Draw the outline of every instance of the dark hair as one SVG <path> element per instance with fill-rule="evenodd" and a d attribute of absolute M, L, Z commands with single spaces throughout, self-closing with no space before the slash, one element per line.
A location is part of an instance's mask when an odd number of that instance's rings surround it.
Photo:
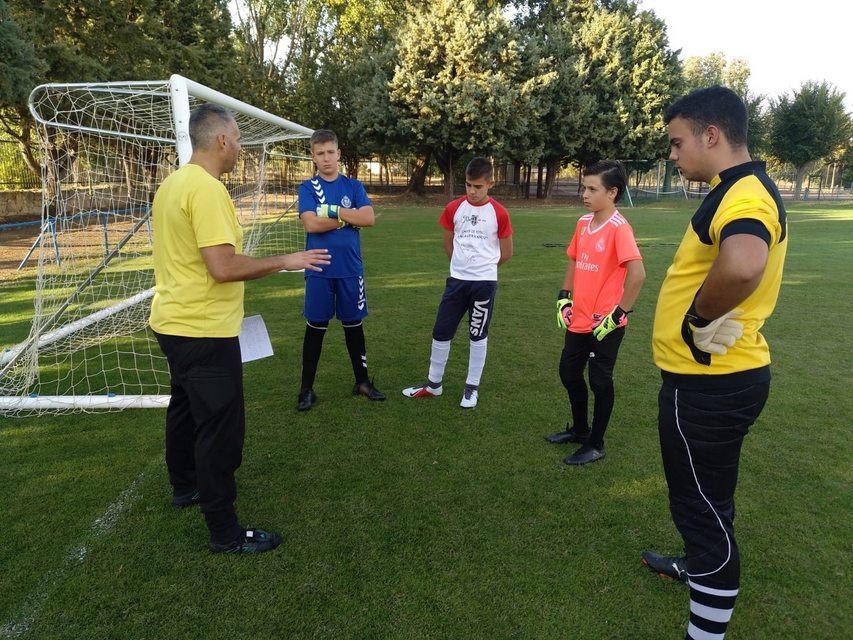
<path fill-rule="evenodd" d="M 689 122 L 694 135 L 699 136 L 711 125 L 718 127 L 723 133 L 732 149 L 736 150 L 746 145 L 748 126 L 748 116 L 745 104 L 735 92 L 719 85 L 692 91 L 678 100 L 665 111 L 664 122 L 668 125 L 674 118 L 679 117 Z"/>
<path fill-rule="evenodd" d="M 222 106 L 211 103 L 206 103 L 191 111 L 189 122 L 189 131 L 190 139 L 193 149 L 206 150 L 212 146 L 217 136 L 222 133 L 226 126 L 231 124 L 235 119 L 232 113 Z"/>
<path fill-rule="evenodd" d="M 627 174 L 624 166 L 620 161 L 606 160 L 601 160 L 590 165 L 584 169 L 584 176 L 599 175 L 602 183 L 606 190 L 617 188 L 617 193 L 614 202 L 619 202 L 626 191 L 627 185 Z"/>
<path fill-rule="evenodd" d="M 467 164 L 465 172 L 466 178 L 475 179 L 483 178 L 487 181 L 491 181 L 494 175 L 493 168 L 491 161 L 486 158 L 480 157 L 475 157 Z"/>
<path fill-rule="evenodd" d="M 319 129 L 313 132 L 310 139 L 310 146 L 313 152 L 314 145 L 330 142 L 334 142 L 337 147 L 338 145 L 338 139 L 335 133 L 331 130 Z"/>

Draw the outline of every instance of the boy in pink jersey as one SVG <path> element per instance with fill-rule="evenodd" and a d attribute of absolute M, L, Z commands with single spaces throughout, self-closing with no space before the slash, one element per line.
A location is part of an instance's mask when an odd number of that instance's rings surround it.
<path fill-rule="evenodd" d="M 555 444 L 576 443 L 583 445 L 563 461 L 569 465 L 580 465 L 599 460 L 605 456 L 604 436 L 614 404 L 615 396 L 612 373 L 627 323 L 627 314 L 631 312 L 645 278 L 645 270 L 631 227 L 615 206 L 625 192 L 628 179 L 622 163 L 604 160 L 587 167 L 583 179 L 583 202 L 589 213 L 580 218 L 567 252 L 569 261 L 558 300 L 557 326 L 567 331 L 559 368 L 561 380 L 568 393 L 574 425 L 562 432 L 547 436 L 548 441 Z M 589 362 L 589 385 L 594 397 L 592 430 L 588 421 L 588 388 L 583 374 Z"/>
<path fill-rule="evenodd" d="M 451 341 L 464 315 L 468 312 L 470 346 L 468 374 L 460 406 L 471 409 L 477 405 L 479 393 L 478 389 L 486 357 L 488 331 L 491 320 L 497 286 L 497 268 L 513 256 L 512 229 L 508 213 L 504 207 L 489 197 L 488 191 L 494 185 L 492 164 L 489 160 L 477 157 L 466 166 L 466 196 L 451 202 L 445 209 L 439 221 L 444 230 L 444 248 L 450 262 L 450 273 L 438 311 L 434 327 L 428 381 L 420 385 L 404 389 L 402 394 L 412 398 L 442 395 L 443 374 L 449 357 Z"/>

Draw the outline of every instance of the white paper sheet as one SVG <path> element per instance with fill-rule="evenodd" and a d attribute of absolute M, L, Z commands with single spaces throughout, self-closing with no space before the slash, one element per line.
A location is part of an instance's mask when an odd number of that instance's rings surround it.
<path fill-rule="evenodd" d="M 242 362 L 247 362 L 271 356 L 273 355 L 273 350 L 266 327 L 260 314 L 254 316 L 244 317 L 239 341 L 241 349 Z"/>

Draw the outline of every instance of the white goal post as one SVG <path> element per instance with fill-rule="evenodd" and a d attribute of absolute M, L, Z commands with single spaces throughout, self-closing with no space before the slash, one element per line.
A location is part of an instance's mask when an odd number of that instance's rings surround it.
<path fill-rule="evenodd" d="M 166 176 L 189 160 L 192 153 L 188 127 L 191 109 L 210 101 L 232 111 L 241 131 L 243 150 L 234 170 L 221 178 L 231 194 L 244 232 L 243 251 L 250 255 L 270 255 L 304 249 L 304 231 L 296 213 L 299 183 L 314 174 L 307 143 L 313 131 L 175 74 L 167 81 L 49 84 L 36 87 L 30 94 L 29 107 L 38 129 L 42 169 L 43 197 L 41 242 L 37 242 L 38 264 L 33 318 L 28 337 L 0 352 L 0 415 L 14 416 L 145 407 L 166 407 L 169 396 L 168 366 L 147 323 L 154 284 L 150 208 L 156 189 Z"/>

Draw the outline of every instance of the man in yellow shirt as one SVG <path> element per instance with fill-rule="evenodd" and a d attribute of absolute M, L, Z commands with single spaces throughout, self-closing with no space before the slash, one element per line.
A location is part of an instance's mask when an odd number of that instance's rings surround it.
<path fill-rule="evenodd" d="M 747 110 L 740 98 L 729 89 L 717 86 L 692 92 L 667 109 L 664 118 L 669 127 L 670 156 L 686 179 L 708 183 L 711 189 L 692 218 L 660 290 L 653 328 L 653 354 L 663 376 L 659 400 L 659 434 L 672 518 L 683 539 L 685 557 L 666 557 L 646 551 L 642 559 L 657 572 L 687 582 L 690 588 L 690 615 L 687 640 L 723 640 L 741 582 L 739 555 L 734 536 L 734 498 L 742 442 L 767 401 L 770 381 L 769 349 L 760 329 L 775 307 L 780 288 L 787 243 L 786 213 L 777 188 L 767 175 L 764 162 L 753 162 L 746 146 Z"/>
<path fill-rule="evenodd" d="M 193 152 L 190 162 L 164 180 L 156 194 L 152 206 L 155 290 L 149 323 L 170 366 L 171 396 L 166 418 L 166 461 L 173 492 L 173 506 L 186 507 L 199 502 L 210 532 L 209 548 L 212 552 L 254 553 L 272 550 L 282 542 L 278 534 L 242 527 L 237 519 L 235 470 L 241 465 L 245 428 L 241 353 L 238 339 L 243 317 L 243 282 L 283 270 L 320 270 L 331 261 L 326 249 L 254 259 L 241 254 L 242 234 L 229 193 L 218 178 L 233 169 L 241 149 L 239 128 L 232 114 L 219 105 L 205 104 L 191 112 L 189 129 Z"/>

